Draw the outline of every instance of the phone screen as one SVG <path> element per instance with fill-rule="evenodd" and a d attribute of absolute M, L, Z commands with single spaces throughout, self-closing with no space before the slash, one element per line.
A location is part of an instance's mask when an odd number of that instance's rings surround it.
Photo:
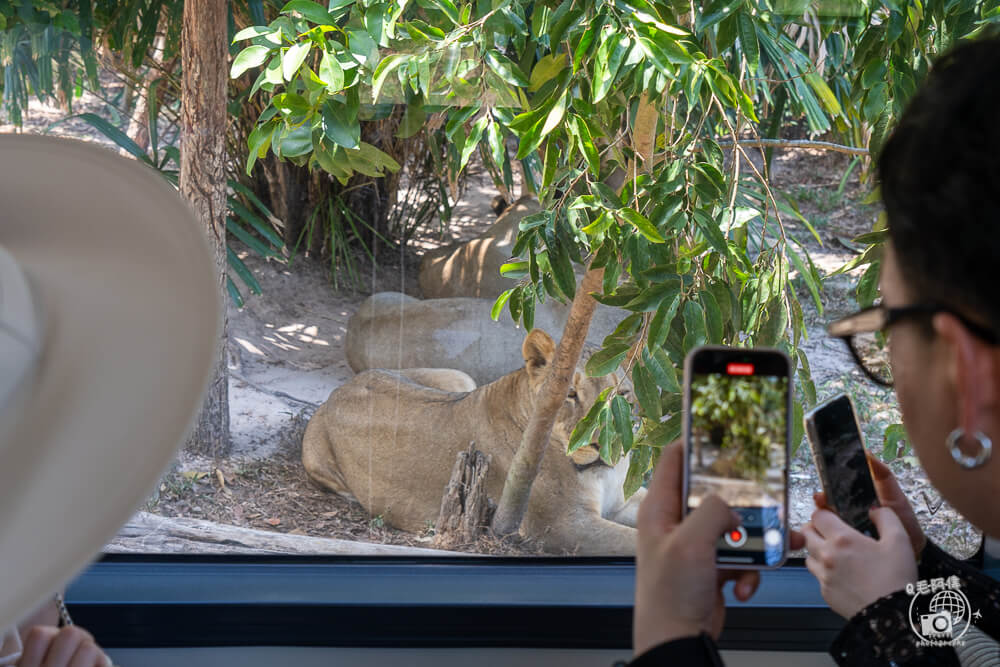
<path fill-rule="evenodd" d="M 843 394 L 810 413 L 811 424 L 808 430 L 816 455 L 822 459 L 821 473 L 828 502 L 846 523 L 872 536 L 878 536 L 868 514 L 869 509 L 878 502 L 856 417 L 850 399 Z"/>
<path fill-rule="evenodd" d="M 695 352 L 690 364 L 688 388 L 688 509 L 695 509 L 706 495 L 715 493 L 744 519 L 739 527 L 719 539 L 717 562 L 748 565 L 775 566 L 783 560 L 786 541 L 787 458 L 789 423 L 789 365 L 786 357 L 774 351 L 710 350 Z"/>

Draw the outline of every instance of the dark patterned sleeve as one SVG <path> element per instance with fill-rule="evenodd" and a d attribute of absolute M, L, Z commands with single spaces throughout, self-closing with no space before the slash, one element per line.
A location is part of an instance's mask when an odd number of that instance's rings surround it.
<path fill-rule="evenodd" d="M 713 640 L 705 632 L 699 635 L 672 640 L 659 645 L 642 654 L 629 663 L 628 667 L 680 666 L 689 667 L 724 667 Z"/>
<path fill-rule="evenodd" d="M 893 665 L 904 667 L 912 665 L 949 666 L 960 664 L 954 648 L 949 646 L 922 647 L 909 622 L 909 608 L 912 597 L 903 589 L 876 601 L 851 618 L 831 646 L 830 653 L 838 664 L 865 667 Z M 1000 586 L 998 582 L 976 568 L 949 555 L 928 540 L 920 558 L 918 573 L 920 579 L 948 578 L 956 575 L 973 611 L 980 611 L 982 616 L 974 622 L 980 630 L 995 639 L 1000 638 Z"/>
<path fill-rule="evenodd" d="M 959 667 L 960 663 L 952 647 L 922 647 L 917 644 L 919 640 L 911 628 L 908 617 L 911 598 L 903 589 L 875 601 L 851 618 L 831 645 L 830 653 L 838 665 L 849 665 L 853 667 L 886 667 L 892 665 L 903 667 L 925 665 L 929 667 L 948 666 Z"/>

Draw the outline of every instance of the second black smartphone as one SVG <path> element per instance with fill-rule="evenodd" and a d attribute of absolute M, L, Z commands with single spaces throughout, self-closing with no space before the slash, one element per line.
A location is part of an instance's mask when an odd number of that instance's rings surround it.
<path fill-rule="evenodd" d="M 858 420 L 850 396 L 841 394 L 815 408 L 805 415 L 805 427 L 813 452 L 815 462 L 828 505 L 847 523 L 868 536 L 878 539 L 878 533 L 868 514 L 870 507 L 877 506 L 878 501 L 866 455 Z"/>

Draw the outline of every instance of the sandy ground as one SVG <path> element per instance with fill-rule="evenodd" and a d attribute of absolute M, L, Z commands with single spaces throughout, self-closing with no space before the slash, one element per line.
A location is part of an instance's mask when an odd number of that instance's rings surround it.
<path fill-rule="evenodd" d="M 230 305 L 230 396 L 233 455 L 224 461 L 214 461 L 182 453 L 144 509 L 170 516 L 186 516 L 290 533 L 425 546 L 431 536 L 407 534 L 384 526 L 380 517 L 369 517 L 360 506 L 319 489 L 307 480 L 299 462 L 301 435 L 309 415 L 337 387 L 353 375 L 344 358 L 343 343 L 348 319 L 365 297 L 374 291 L 397 290 L 420 296 L 415 280 L 420 253 L 439 245 L 474 236 L 494 220 L 489 204 L 495 192 L 484 173 L 474 174 L 445 235 L 438 230 L 422 230 L 408 251 L 382 249 L 376 266 L 359 257 L 363 286 L 334 291 L 326 265 L 298 260 L 289 265 L 239 252 L 264 289 L 262 296 L 246 295 L 246 306 L 240 310 Z M 869 231 L 877 209 L 859 203 L 866 192 L 855 168 L 842 197 L 835 192 L 849 160 L 837 154 L 798 150 L 775 154 L 772 186 L 795 197 L 804 215 L 814 222 L 824 243 L 820 246 L 802 226 L 786 219 L 788 232 L 806 241 L 814 261 L 827 276 L 853 256 L 839 241 Z M 809 338 L 803 345 L 811 365 L 820 400 L 842 391 L 852 392 L 858 405 L 871 449 L 879 453 L 884 427 L 900 420 L 894 397 L 863 379 L 841 342 L 824 337 L 824 323 L 856 309 L 852 294 L 856 275 L 828 277 L 823 294 L 824 313 L 818 314 L 804 288 L 800 295 L 809 325 Z M 905 456 L 890 463 L 910 497 L 928 535 L 956 554 L 968 555 L 978 546 L 978 534 L 935 493 L 913 456 Z M 792 458 L 789 502 L 793 527 L 807 520 L 813 509 L 812 494 L 819 487 L 807 446 L 800 447 Z M 39 132 L 64 115 L 59 111 L 33 102 L 24 132 Z M 53 133 L 110 143 L 83 122 L 73 121 L 60 125 Z M 535 553 L 530 544 L 483 543 L 466 547 L 496 553 Z M 103 103 L 89 95 L 77 103 L 75 111 L 92 111 L 114 120 Z M 0 125 L 0 132 L 15 131 L 11 126 Z"/>

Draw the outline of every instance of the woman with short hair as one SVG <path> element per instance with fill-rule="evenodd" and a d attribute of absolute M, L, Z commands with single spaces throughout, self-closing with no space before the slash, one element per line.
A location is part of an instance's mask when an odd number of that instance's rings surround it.
<path fill-rule="evenodd" d="M 881 304 L 831 324 L 829 333 L 847 340 L 856 359 L 873 381 L 894 385 L 908 436 L 930 481 L 956 510 L 986 534 L 1000 535 L 1000 462 L 992 454 L 992 438 L 1000 435 L 1000 313 L 996 271 L 1000 261 L 1000 38 L 990 38 L 961 44 L 940 58 L 910 103 L 878 158 L 878 172 L 888 220 L 888 238 L 882 255 Z M 909 608 L 915 581 L 956 581 L 979 617 L 971 621 L 980 633 L 1000 639 L 1000 583 L 945 553 L 923 535 L 913 511 L 887 466 L 869 457 L 880 505 L 869 513 L 879 532 L 878 540 L 863 535 L 826 508 L 821 493 L 810 522 L 792 536 L 792 548 L 807 547 L 806 567 L 818 578 L 825 601 L 848 621 L 831 648 L 832 657 L 841 665 L 959 665 L 956 647 L 944 642 L 924 641 L 911 628 Z M 716 496 L 681 520 L 682 447 L 676 442 L 663 454 L 640 511 L 634 636 L 635 664 L 721 664 L 713 641 L 721 633 L 724 608 L 721 584 L 734 579 L 737 599 L 748 600 L 760 582 L 757 571 L 716 571 L 714 552 L 718 536 L 739 524 L 739 518 Z M 888 337 L 891 376 L 880 375 L 851 341 L 858 335 L 879 331 Z"/>

